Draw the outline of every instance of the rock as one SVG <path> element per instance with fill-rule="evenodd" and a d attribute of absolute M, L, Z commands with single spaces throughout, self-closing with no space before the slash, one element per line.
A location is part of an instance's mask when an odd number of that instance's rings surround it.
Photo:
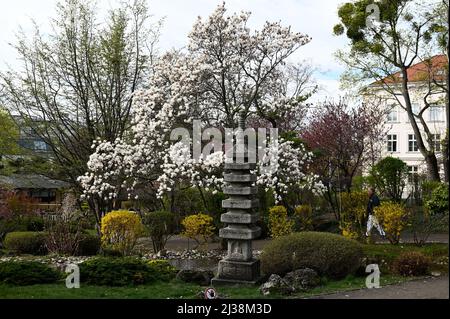
<path fill-rule="evenodd" d="M 267 295 L 275 293 L 277 293 L 285 295 L 294 292 L 294 288 L 287 283 L 283 278 L 276 274 L 272 274 L 269 278 L 265 283 L 261 285 L 260 290 L 263 295 Z"/>
<path fill-rule="evenodd" d="M 292 287 L 297 291 L 301 291 L 309 289 L 317 286 L 320 282 L 320 278 L 317 273 L 317 272 L 312 269 L 308 268 L 301 268 L 303 269 L 298 269 L 294 271 L 287 273 L 283 279 Z"/>
<path fill-rule="evenodd" d="M 213 272 L 209 270 L 181 270 L 177 273 L 176 278 L 178 279 L 185 282 L 196 283 L 202 285 L 210 285 L 211 281 L 211 280 L 214 276 Z"/>
<path fill-rule="evenodd" d="M 163 250 L 158 251 L 156 255 L 158 257 L 165 257 L 167 255 L 167 251 L 165 249 L 161 249 Z"/>
<path fill-rule="evenodd" d="M 441 276 L 441 272 L 437 271 L 433 271 L 432 273 L 431 271 L 431 275 L 434 277 L 436 277 Z"/>

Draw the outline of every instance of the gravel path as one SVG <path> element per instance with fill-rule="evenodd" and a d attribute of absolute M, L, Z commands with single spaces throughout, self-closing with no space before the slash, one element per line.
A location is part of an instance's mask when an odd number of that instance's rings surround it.
<path fill-rule="evenodd" d="M 411 281 L 399 284 L 382 287 L 378 289 L 363 289 L 351 291 L 311 297 L 311 299 L 449 299 L 449 276 L 443 276 L 441 277 L 435 277 Z"/>

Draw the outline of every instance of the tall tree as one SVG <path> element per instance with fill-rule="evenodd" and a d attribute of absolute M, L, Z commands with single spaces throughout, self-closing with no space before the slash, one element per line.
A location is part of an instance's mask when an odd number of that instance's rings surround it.
<path fill-rule="evenodd" d="M 3 102 L 11 111 L 19 116 L 22 123 L 32 129 L 34 133 L 48 144 L 51 148 L 55 165 L 59 166 L 63 178 L 79 189 L 78 177 L 86 171 L 86 164 L 92 151 L 91 146 L 96 139 L 112 141 L 123 136 L 130 126 L 130 114 L 134 91 L 142 87 L 151 70 L 154 45 L 158 37 L 159 24 L 150 24 L 148 10 L 143 0 L 124 3 L 118 8 L 109 10 L 105 23 L 99 22 L 97 9 L 90 0 L 65 0 L 57 4 L 57 17 L 52 20 L 52 32 L 47 35 L 43 34 L 35 23 L 34 35 L 30 40 L 25 33 L 19 35 L 15 47 L 22 66 L 0 74 L 1 86 L 3 90 Z M 103 203 L 90 203 L 98 205 Z"/>
<path fill-rule="evenodd" d="M 433 83 L 435 72 L 428 74 L 427 80 L 419 90 L 415 89 L 414 94 L 421 95 L 416 97 L 424 106 L 416 114 L 412 106 L 413 102 L 408 71 L 414 64 L 427 60 L 432 52 L 429 48 L 432 38 L 429 28 L 435 19 L 433 9 L 438 0 L 423 5 L 420 1 L 396 0 L 383 0 L 375 2 L 371 0 L 360 0 L 352 2 L 347 2 L 339 8 L 338 13 L 341 23 L 334 27 L 334 33 L 338 35 L 345 34 L 351 41 L 349 52 L 338 51 L 337 56 L 348 68 L 347 78 L 366 85 L 368 78 L 375 79 L 379 89 L 385 93 L 387 98 L 395 100 L 397 104 L 407 112 L 410 124 L 416 137 L 418 148 L 425 159 L 429 178 L 433 180 L 440 180 L 438 162 L 434 148 L 433 133 L 429 128 L 423 116 L 425 111 L 430 108 L 443 91 Z M 376 19 L 371 19 L 371 7 Z"/>

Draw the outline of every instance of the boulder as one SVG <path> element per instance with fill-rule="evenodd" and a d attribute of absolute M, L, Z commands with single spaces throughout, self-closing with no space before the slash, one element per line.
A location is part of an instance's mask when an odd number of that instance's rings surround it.
<path fill-rule="evenodd" d="M 177 273 L 176 278 L 182 281 L 192 283 L 196 283 L 202 285 L 210 285 L 211 281 L 211 280 L 214 276 L 213 272 L 209 270 L 181 270 Z"/>
<path fill-rule="evenodd" d="M 320 277 L 315 270 L 308 268 L 303 268 L 287 273 L 283 278 L 286 283 L 292 287 L 296 291 L 302 291 L 310 289 L 319 285 L 320 281 Z"/>
<path fill-rule="evenodd" d="M 261 285 L 260 290 L 263 295 L 267 295 L 275 293 L 286 295 L 291 293 L 295 291 L 294 290 L 293 287 L 288 284 L 283 278 L 276 274 L 272 274 L 269 278 L 265 283 Z"/>

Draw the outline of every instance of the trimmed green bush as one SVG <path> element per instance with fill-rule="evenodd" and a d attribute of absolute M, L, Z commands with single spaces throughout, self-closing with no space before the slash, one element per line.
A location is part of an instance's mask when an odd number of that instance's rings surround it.
<path fill-rule="evenodd" d="M 10 250 L 18 254 L 25 254 L 42 255 L 46 254 L 47 250 L 45 244 L 45 233 L 41 232 L 12 232 L 7 234 L 4 241 L 4 245 L 5 249 Z"/>
<path fill-rule="evenodd" d="M 21 223 L 23 223 L 27 231 L 38 232 L 40 232 L 44 230 L 44 225 L 45 223 L 43 218 L 39 216 L 27 216 L 22 218 Z"/>
<path fill-rule="evenodd" d="M 62 278 L 62 274 L 49 266 L 38 262 L 22 261 L 10 261 L 6 262 L 0 262 L 0 283 L 23 286 L 25 285 L 44 284 L 54 283 Z"/>
<path fill-rule="evenodd" d="M 401 254 L 394 260 L 393 264 L 393 268 L 394 272 L 403 276 L 420 276 L 429 274 L 429 270 L 431 263 L 431 259 L 420 252 L 411 251 L 409 252 L 405 252 Z"/>
<path fill-rule="evenodd" d="M 325 276 L 331 278 L 342 278 L 349 274 L 353 274 L 359 268 L 363 255 L 362 245 L 355 241 L 336 234 L 317 232 L 300 232 L 277 238 L 265 246 L 261 256 L 261 270 L 266 275 L 274 274 L 283 275 L 291 271 L 301 268 L 310 268 L 316 270 L 321 276 Z"/>
<path fill-rule="evenodd" d="M 156 281 L 166 281 L 175 277 L 177 271 L 168 262 L 163 260 L 153 261 L 146 261 L 132 257 L 118 257 L 114 258 L 108 257 L 98 257 L 84 262 L 80 264 L 80 273 L 81 281 L 87 284 L 105 286 L 130 286 L 150 283 Z"/>

